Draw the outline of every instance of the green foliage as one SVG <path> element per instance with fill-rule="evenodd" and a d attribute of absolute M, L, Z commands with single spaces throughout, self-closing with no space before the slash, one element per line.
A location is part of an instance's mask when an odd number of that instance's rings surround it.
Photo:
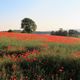
<path fill-rule="evenodd" d="M 22 30 L 23 33 L 28 32 L 26 33 L 31 33 L 35 31 L 37 27 L 35 23 L 32 19 L 28 18 L 24 18 L 22 21 L 21 26 L 22 29 L 23 27 L 23 32 Z"/>

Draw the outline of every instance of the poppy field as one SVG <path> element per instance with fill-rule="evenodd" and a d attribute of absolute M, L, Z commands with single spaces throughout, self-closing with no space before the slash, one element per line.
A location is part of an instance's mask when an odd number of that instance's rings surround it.
<path fill-rule="evenodd" d="M 6 32 L 0 32 L 0 80 L 80 80 L 80 38 L 69 37 L 59 36 L 55 36 L 40 34 L 34 34 L 18 33 L 10 32 L 12 33 Z"/>

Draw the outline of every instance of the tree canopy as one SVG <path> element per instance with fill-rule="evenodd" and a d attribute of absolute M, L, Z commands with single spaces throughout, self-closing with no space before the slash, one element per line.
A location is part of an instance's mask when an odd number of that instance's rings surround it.
<path fill-rule="evenodd" d="M 35 31 L 36 31 L 37 26 L 33 20 L 29 18 L 24 18 L 21 22 L 21 27 L 23 30 L 23 32 L 31 33 Z"/>

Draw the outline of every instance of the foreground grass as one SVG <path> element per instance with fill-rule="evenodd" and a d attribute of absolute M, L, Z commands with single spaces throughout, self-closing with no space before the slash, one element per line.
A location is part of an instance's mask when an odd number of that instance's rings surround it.
<path fill-rule="evenodd" d="M 21 79 L 23 80 L 25 78 L 25 80 L 27 80 L 26 78 L 28 78 L 28 80 L 40 80 L 40 79 L 47 80 L 71 80 L 69 79 L 76 80 L 80 80 L 80 76 L 79 78 L 80 72 L 80 58 L 75 58 L 77 57 L 72 56 L 73 53 L 80 52 L 80 44 L 63 44 L 59 43 L 45 42 L 38 40 L 40 41 L 36 40 L 30 41 L 25 41 L 13 39 L 11 38 L 4 37 L 0 39 L 0 80 L 7 80 L 5 79 L 10 80 L 12 78 L 16 78 L 16 80 L 20 80 Z"/>

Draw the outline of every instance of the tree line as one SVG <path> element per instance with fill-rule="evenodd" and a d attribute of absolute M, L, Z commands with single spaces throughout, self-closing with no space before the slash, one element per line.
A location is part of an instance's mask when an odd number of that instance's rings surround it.
<path fill-rule="evenodd" d="M 34 33 L 36 31 L 37 27 L 36 23 L 34 23 L 36 22 L 29 18 L 23 18 L 25 19 L 21 20 L 21 27 L 22 31 L 20 32 L 25 33 Z M 52 35 L 65 36 L 73 36 L 77 37 L 78 35 L 79 34 L 80 34 L 77 30 L 71 29 L 67 31 L 68 30 L 63 30 L 63 28 L 58 29 L 60 30 L 55 31 L 51 31 L 50 34 Z M 8 32 L 13 32 L 13 30 L 9 29 Z"/>
<path fill-rule="evenodd" d="M 63 30 L 63 28 L 58 29 L 60 30 L 55 31 L 51 31 L 51 35 L 55 35 L 64 36 L 69 36 L 78 37 L 78 36 L 80 33 L 80 32 L 76 31 L 78 30 L 71 29 L 67 31 L 68 30 Z"/>

